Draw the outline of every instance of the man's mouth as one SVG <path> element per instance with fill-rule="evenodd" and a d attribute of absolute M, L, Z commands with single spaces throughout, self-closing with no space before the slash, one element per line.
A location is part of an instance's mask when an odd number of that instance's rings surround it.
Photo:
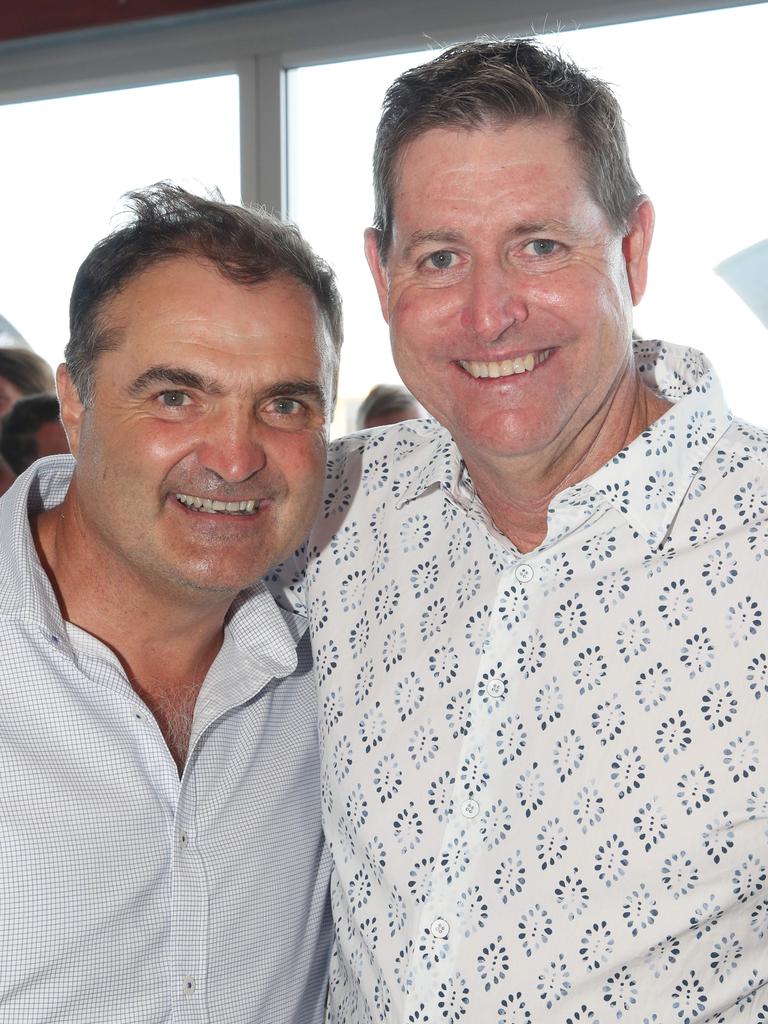
<path fill-rule="evenodd" d="M 530 372 L 540 365 L 550 356 L 554 349 L 550 348 L 507 360 L 487 362 L 483 361 L 470 361 L 458 360 L 459 365 L 475 379 L 484 378 L 497 378 Z"/>
<path fill-rule="evenodd" d="M 261 500 L 253 499 L 237 501 L 224 501 L 180 493 L 176 493 L 175 497 L 182 505 L 193 510 L 214 514 L 243 515 L 253 515 L 260 509 Z"/>

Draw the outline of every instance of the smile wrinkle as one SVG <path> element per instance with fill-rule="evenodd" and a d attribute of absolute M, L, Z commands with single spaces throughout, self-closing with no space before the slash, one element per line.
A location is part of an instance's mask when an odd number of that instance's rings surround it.
<path fill-rule="evenodd" d="M 551 354 L 554 349 L 550 348 L 511 359 L 499 361 L 458 360 L 460 366 L 475 379 L 489 378 L 494 379 L 530 372 L 543 363 Z"/>

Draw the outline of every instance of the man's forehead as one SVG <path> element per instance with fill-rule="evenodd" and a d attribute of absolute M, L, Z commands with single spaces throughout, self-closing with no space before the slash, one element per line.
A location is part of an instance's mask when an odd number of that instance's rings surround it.
<path fill-rule="evenodd" d="M 284 273 L 255 284 L 232 281 L 198 261 L 179 258 L 152 266 L 133 278 L 121 291 L 106 302 L 100 317 L 108 342 L 102 354 L 113 365 L 116 359 L 136 376 L 155 365 L 186 367 L 205 378 L 218 376 L 217 363 L 224 359 L 230 372 L 239 364 L 254 371 L 273 363 L 320 365 L 324 371 L 333 349 L 326 320 L 311 289 Z M 103 360 L 97 359 L 97 375 Z"/>
<path fill-rule="evenodd" d="M 130 328 L 150 328 L 156 323 L 194 329 L 196 324 L 204 326 L 211 324 L 225 332 L 257 332 L 261 322 L 268 327 L 284 327 L 286 331 L 318 334 L 326 325 L 317 298 L 308 286 L 287 273 L 279 272 L 258 281 L 240 281 L 227 276 L 214 263 L 188 256 L 176 256 L 158 261 L 132 275 L 122 286 L 103 301 L 99 314 L 103 328 L 124 333 Z M 275 316 L 276 309 L 287 311 L 285 316 Z"/>
<path fill-rule="evenodd" d="M 591 219 L 603 220 L 602 211 L 596 203 L 565 124 L 544 119 L 500 126 L 454 129 L 432 129 L 417 137 L 405 152 L 393 192 L 393 235 L 399 250 L 433 242 L 447 244 L 464 241 L 463 231 L 475 220 L 479 226 L 502 226 L 511 233 L 527 233 L 568 228 L 576 217 L 581 222 L 593 206 Z"/>
<path fill-rule="evenodd" d="M 494 118 L 474 123 L 450 122 L 427 126 L 405 139 L 397 151 L 394 163 L 396 181 L 401 177 L 405 166 L 412 162 L 410 158 L 414 152 L 423 153 L 477 149 L 486 140 L 500 143 L 498 148 L 501 153 L 506 152 L 509 158 L 526 154 L 531 149 L 531 140 L 535 141 L 536 149 L 542 151 L 553 148 L 566 148 L 573 159 L 580 159 L 579 145 L 571 123 L 563 117 L 538 116 L 508 119 Z M 527 146 L 521 146 L 521 139 L 527 139 Z"/>

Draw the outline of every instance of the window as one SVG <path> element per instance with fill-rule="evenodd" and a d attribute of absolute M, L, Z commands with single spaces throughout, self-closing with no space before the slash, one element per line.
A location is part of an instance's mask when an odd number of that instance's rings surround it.
<path fill-rule="evenodd" d="M 224 76 L 0 106 L 0 135 L 3 151 L 3 188 L 0 192 L 0 222 L 3 228 L 0 250 L 0 311 L 53 367 L 60 363 L 68 335 L 68 302 L 76 269 L 97 240 L 107 234 L 121 208 L 120 196 L 125 192 L 168 178 L 196 192 L 215 184 L 230 202 L 240 200 L 240 167 L 237 75 Z"/>

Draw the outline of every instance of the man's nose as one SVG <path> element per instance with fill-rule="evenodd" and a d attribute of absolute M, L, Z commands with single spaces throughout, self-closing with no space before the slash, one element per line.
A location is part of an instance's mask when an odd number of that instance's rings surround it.
<path fill-rule="evenodd" d="M 510 328 L 525 321 L 529 317 L 522 277 L 516 270 L 498 262 L 477 264 L 469 278 L 467 294 L 461 317 L 461 326 L 475 335 L 478 340 L 489 343 L 497 340 Z"/>
<path fill-rule="evenodd" d="M 208 418 L 198 451 L 198 459 L 202 466 L 227 483 L 239 483 L 247 480 L 265 467 L 267 460 L 263 435 L 265 428 L 258 420 L 252 409 L 241 409 L 220 412 Z"/>

